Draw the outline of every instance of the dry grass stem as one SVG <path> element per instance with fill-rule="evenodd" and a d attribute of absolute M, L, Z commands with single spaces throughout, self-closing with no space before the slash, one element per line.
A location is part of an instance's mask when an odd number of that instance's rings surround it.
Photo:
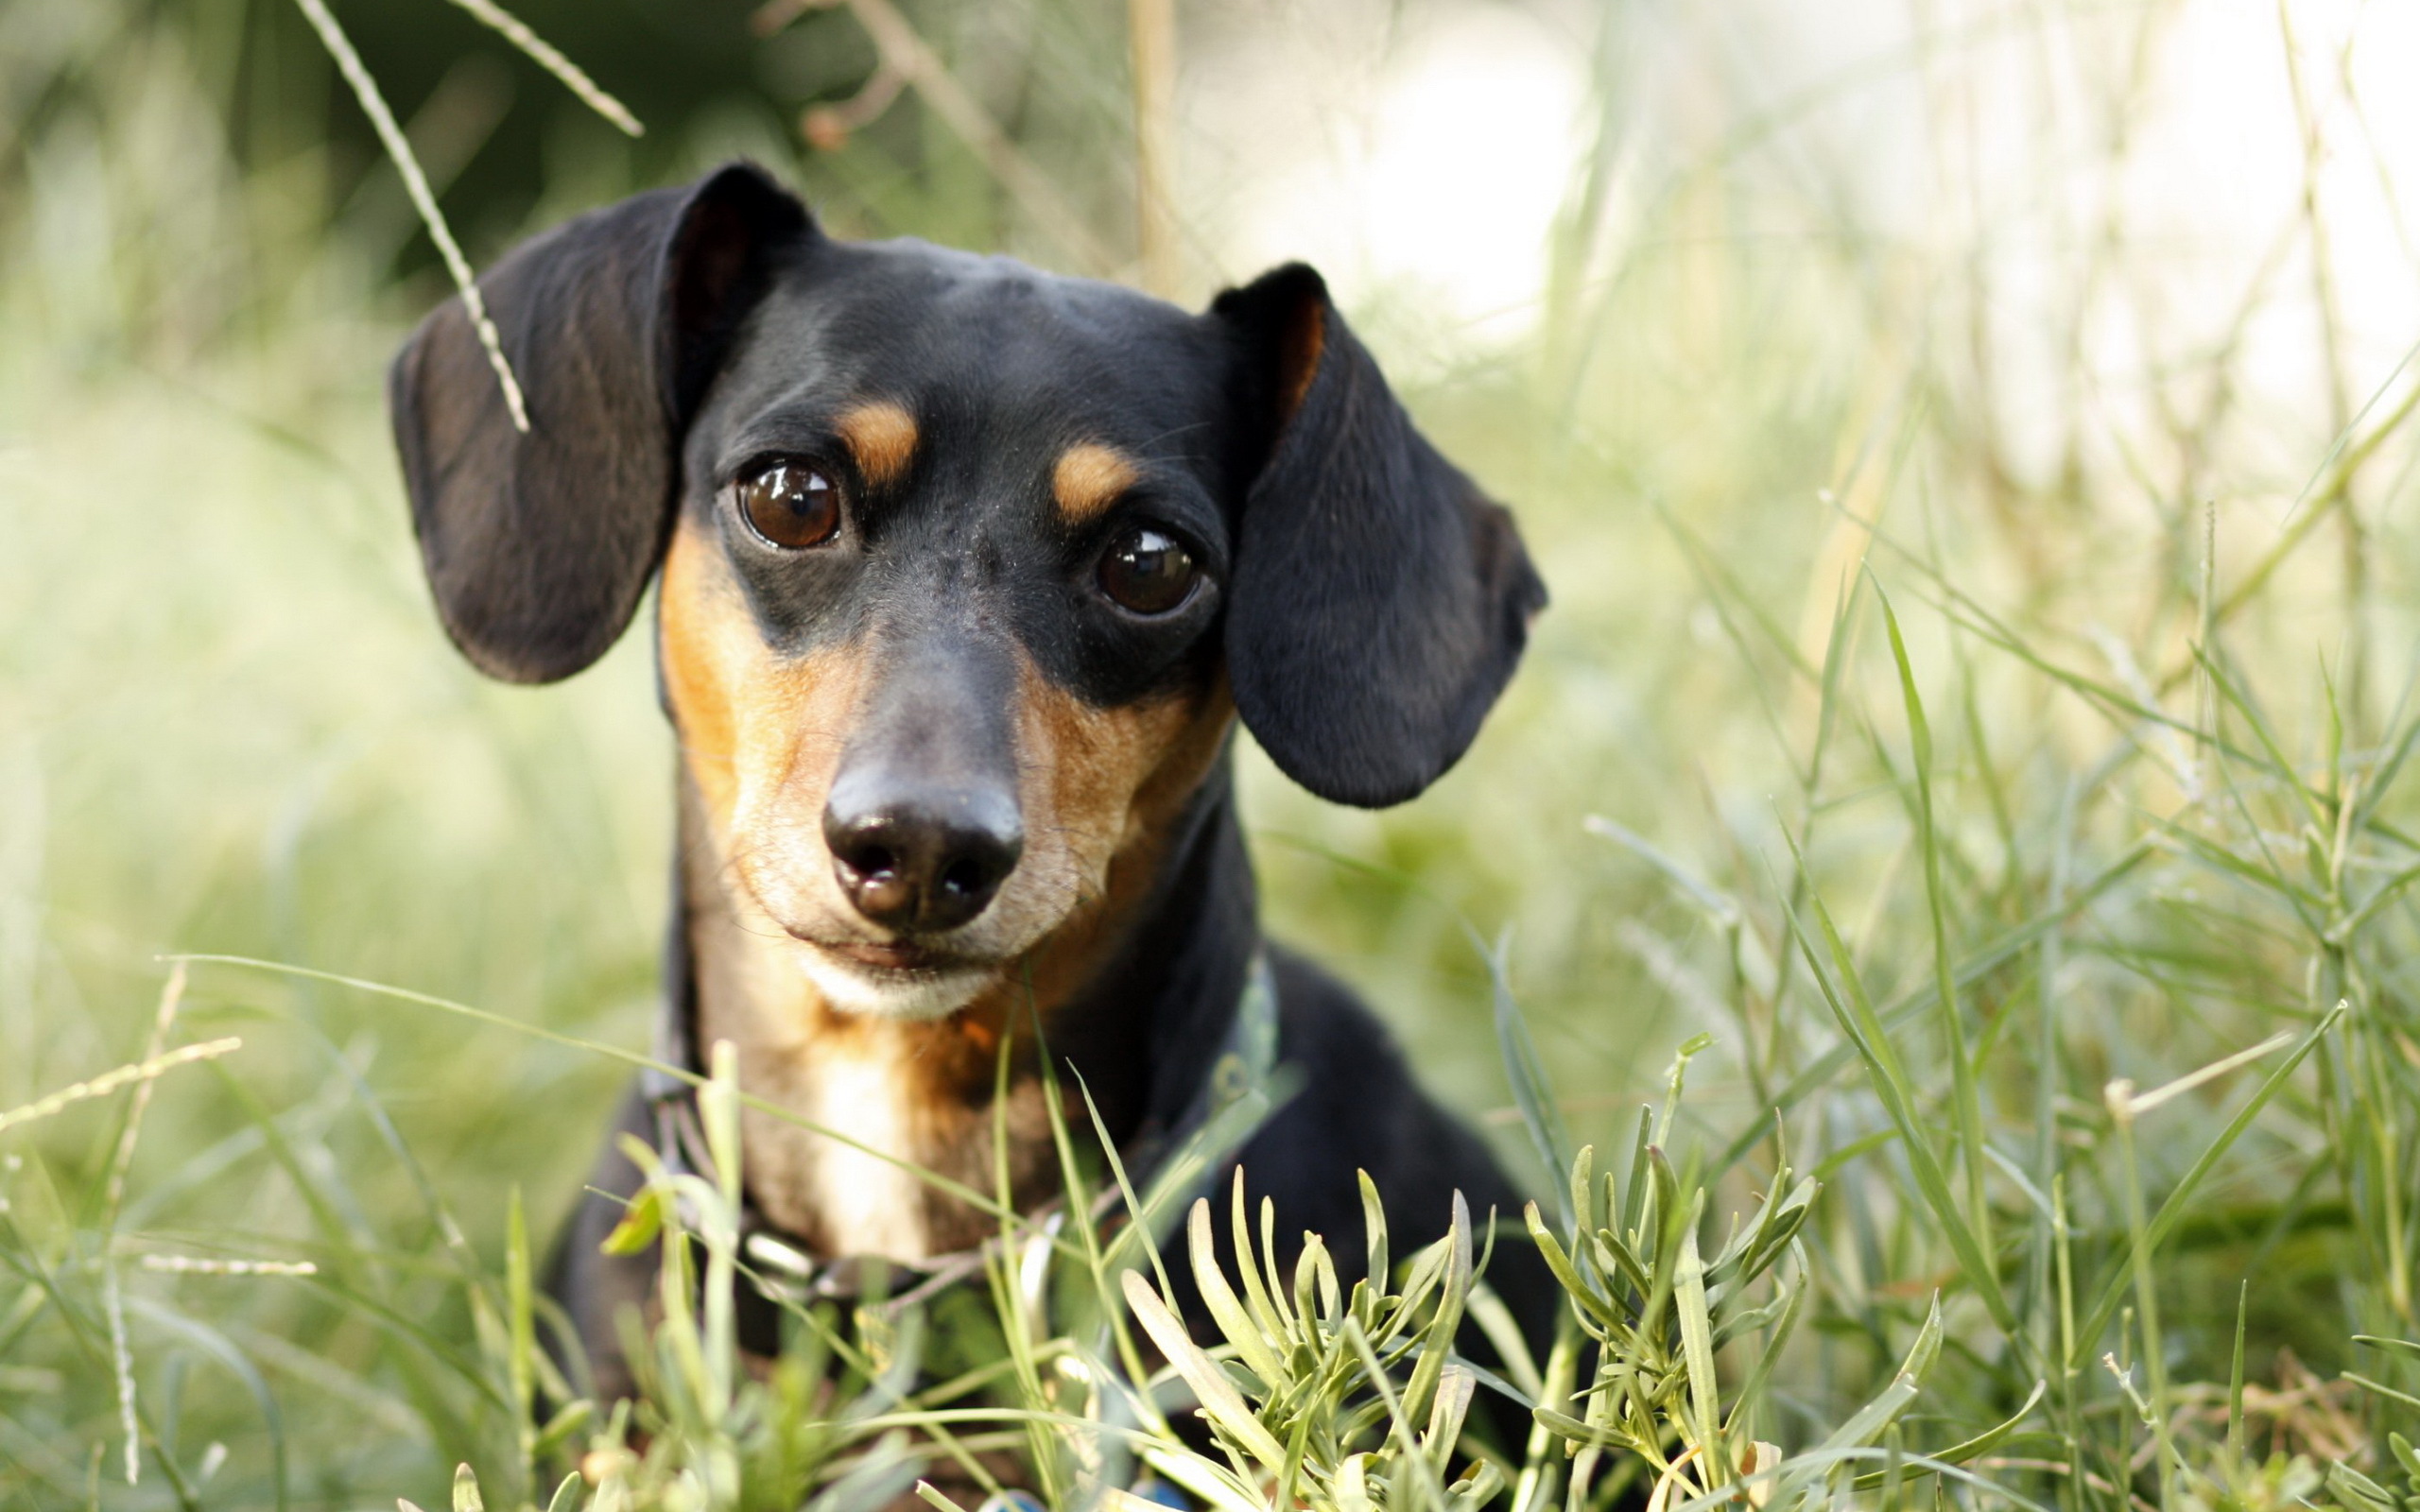
<path fill-rule="evenodd" d="M 231 1037 L 188 1046 L 78 1082 L 30 1104 L 0 1114 L 0 1131 L 49 1118 L 78 1102 L 104 1096 L 130 1085 L 154 1079 L 178 1067 L 222 1057 L 242 1047 L 242 1039 Z"/>
<path fill-rule="evenodd" d="M 644 135 L 644 127 L 620 100 L 596 84 L 589 75 L 493 0 L 450 0 L 506 39 L 560 81 L 593 111 L 632 138 Z"/>
<path fill-rule="evenodd" d="M 407 139 L 394 118 L 376 83 L 323 0 L 296 0 L 347 82 L 398 171 L 430 237 L 439 249 L 497 380 L 515 430 L 527 435 L 531 426 L 521 386 L 513 373 L 470 264 L 458 244 Z"/>

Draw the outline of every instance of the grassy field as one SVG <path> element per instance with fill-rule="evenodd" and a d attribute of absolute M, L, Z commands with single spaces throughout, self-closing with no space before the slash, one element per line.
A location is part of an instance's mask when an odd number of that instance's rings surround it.
<path fill-rule="evenodd" d="M 1303 227 L 1431 436 L 1517 509 L 1555 596 L 1530 661 L 1471 757 L 1419 803 L 1378 816 L 1322 807 L 1245 753 L 1246 805 L 1271 926 L 1364 988 L 1434 1086 L 1497 1135 L 1570 1262 L 1600 1387 L 1575 1397 L 1570 1350 L 1513 1385 L 1547 1410 L 1495 1473 L 1521 1509 L 1638 1499 L 2087 1508 L 2419 1505 L 2420 1328 L 2420 799 L 2412 477 L 2420 276 L 2404 204 L 2420 184 L 2407 85 L 2420 36 L 2388 7 L 2117 4 L 1538 8 L 1271 3 L 1182 17 L 1167 285 L 1198 301 L 1280 234 L 1296 159 L 1433 195 L 1434 256 Z M 836 1330 L 768 1383 L 738 1380 L 716 1334 L 667 1341 L 656 1433 L 642 1460 L 592 1419 L 533 1441 L 525 1261 L 572 1197 L 627 1065 L 528 1030 L 641 1051 L 652 1007 L 671 771 L 642 637 L 560 688 L 486 685 L 446 649 L 420 586 L 380 406 L 384 357 L 444 277 L 315 40 L 285 5 L 23 0 L 0 9 L 0 1505 L 438 1506 L 469 1462 L 490 1506 L 541 1504 L 583 1452 L 597 1505 L 861 1505 L 906 1485 L 895 1430 L 937 1424 L 1026 1456 L 1055 1501 L 1080 1503 L 1130 1450 L 1220 1505 L 1437 1506 L 1491 1492 L 1450 1450 L 1462 1373 L 1443 1353 L 1467 1280 L 1450 1252 L 1323 1318 L 1243 1292 L 1228 1367 L 1183 1357 L 1150 1395 L 1122 1391 L 1145 1346 L 1119 1276 L 1145 1257 L 1063 1246 L 1046 1284 L 1012 1277 L 888 1332 Z M 908 10 L 1074 221 L 1015 190 L 913 90 L 841 145 L 803 146 L 795 110 L 847 96 L 875 61 L 852 13 L 819 11 L 768 41 L 725 28 L 748 84 L 685 102 L 604 60 L 646 54 L 645 7 L 527 13 L 650 117 L 632 144 L 462 18 L 411 59 L 400 22 L 342 6 L 478 262 L 563 212 L 745 150 L 777 165 L 846 233 L 914 232 L 1138 279 L 1125 9 L 1091 0 Z M 1508 273 L 1452 220 L 1496 150 L 1550 162 L 1532 266 Z M 1327 113 L 1288 144 L 1217 134 L 1225 91 Z M 1575 101 L 1569 141 L 1504 143 L 1489 88 Z M 475 1006 L 494 1020 L 283 971 L 167 962 L 182 952 L 256 957 Z M 1450 158 L 1403 164 L 1379 127 L 1438 110 Z M 182 1045 L 188 1060 L 53 1108 L 41 1100 Z M 914 1396 L 919 1366 L 1007 1361 L 957 1394 Z M 1219 1445 L 1188 1451 L 1163 1427 L 1211 1398 Z M 1613 1193 L 1568 1179 L 1583 1144 Z"/>

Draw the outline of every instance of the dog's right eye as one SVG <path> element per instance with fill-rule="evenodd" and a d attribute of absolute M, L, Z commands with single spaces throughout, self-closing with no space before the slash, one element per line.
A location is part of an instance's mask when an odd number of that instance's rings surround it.
<path fill-rule="evenodd" d="M 1102 591 L 1115 603 L 1134 613 L 1154 616 L 1169 612 L 1190 600 L 1200 573 L 1191 554 L 1174 538 L 1150 526 L 1134 526 L 1115 539 L 1098 564 L 1098 578 Z"/>
<path fill-rule="evenodd" d="M 752 530 L 769 543 L 786 550 L 804 549 L 826 542 L 838 533 L 840 521 L 839 491 L 830 475 L 804 459 L 784 457 L 741 477 L 735 484 L 739 509 Z"/>

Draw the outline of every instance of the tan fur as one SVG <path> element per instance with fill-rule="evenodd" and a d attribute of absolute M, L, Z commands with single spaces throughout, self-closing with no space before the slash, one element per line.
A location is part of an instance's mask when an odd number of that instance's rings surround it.
<path fill-rule="evenodd" d="M 1325 317 L 1323 307 L 1317 300 L 1305 303 L 1286 332 L 1280 362 L 1285 405 L 1281 421 L 1290 421 L 1305 398 L 1322 362 L 1325 338 Z"/>
<path fill-rule="evenodd" d="M 1097 709 L 1052 684 L 1028 665 L 1019 678 L 1019 727 L 1024 780 L 1021 797 L 1028 833 L 1055 833 L 1081 876 L 1081 895 L 1058 925 L 1026 958 L 1037 1002 L 1051 1005 L 1080 988 L 1121 937 L 1123 926 L 1160 866 L 1167 829 L 1184 802 L 1208 773 L 1234 713 L 1224 681 L 1200 695 L 1158 698 L 1120 709 Z"/>
<path fill-rule="evenodd" d="M 1052 485 L 1054 497 L 1064 519 L 1079 524 L 1092 520 L 1110 508 L 1140 477 L 1135 464 L 1119 451 L 1098 443 L 1086 442 L 1070 447 L 1060 455 L 1053 469 Z"/>
<path fill-rule="evenodd" d="M 908 410 L 893 402 L 879 401 L 861 404 L 841 414 L 835 426 L 865 479 L 875 487 L 889 487 L 906 477 L 920 438 L 916 421 Z"/>
<path fill-rule="evenodd" d="M 957 1020 L 895 1021 L 836 1013 L 797 968 L 795 945 L 769 919 L 751 919 L 746 894 L 719 884 L 712 846 L 691 845 L 691 929 L 698 983 L 700 1041 L 729 1040 L 736 1047 L 741 1087 L 804 1122 L 847 1136 L 854 1145 L 823 1137 L 794 1122 L 752 1108 L 742 1113 L 748 1190 L 768 1218 L 822 1256 L 873 1255 L 913 1263 L 975 1244 L 996 1225 L 978 1211 L 937 1194 L 898 1161 L 936 1172 L 981 1192 L 994 1189 L 992 1089 L 997 1042 L 968 1034 Z M 1012 1190 L 1028 1204 L 1041 1200 L 1054 1168 L 1041 1083 L 1028 1074 L 1012 1083 L 1008 1116 Z"/>
<path fill-rule="evenodd" d="M 942 1019 L 911 1020 L 837 1011 L 801 966 L 817 940 L 879 942 L 886 934 L 855 915 L 838 889 L 821 833 L 821 810 L 866 685 L 882 672 L 864 646 L 783 659 L 764 644 L 710 532 L 685 524 L 672 541 L 664 571 L 660 628 L 665 680 L 683 750 L 682 840 L 699 995 L 699 1040 L 735 1044 L 743 1090 L 877 1151 L 871 1154 L 752 1108 L 742 1118 L 750 1191 L 768 1217 L 824 1255 L 876 1254 L 911 1263 L 973 1245 L 996 1225 L 977 1210 L 935 1193 L 893 1161 L 912 1162 L 985 1192 L 994 1187 L 992 1096 L 1001 1041 L 1008 1040 L 1013 1068 L 1007 1120 L 1012 1193 L 1022 1206 L 1039 1202 L 1057 1183 L 1044 1093 L 1020 1025 L 1030 1000 L 1047 1014 L 1085 984 L 1118 940 L 1156 870 L 1169 821 L 1209 771 L 1234 714 L 1224 684 L 1117 710 L 1094 709 L 1024 666 L 1015 722 L 1027 852 L 992 907 L 961 934 L 1001 968 L 965 1005 Z"/>

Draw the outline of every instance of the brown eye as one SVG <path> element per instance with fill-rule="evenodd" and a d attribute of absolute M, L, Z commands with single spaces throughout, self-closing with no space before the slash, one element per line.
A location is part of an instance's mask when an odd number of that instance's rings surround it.
<path fill-rule="evenodd" d="M 752 529 L 769 543 L 786 549 L 801 549 L 823 543 L 837 534 L 840 517 L 838 490 L 826 472 L 798 458 L 777 461 L 737 481 L 738 507 Z"/>
<path fill-rule="evenodd" d="M 1114 541 L 1098 568 L 1100 589 L 1115 602 L 1135 613 L 1152 615 L 1169 612 L 1189 599 L 1199 572 L 1188 551 L 1170 535 L 1145 525 L 1127 530 Z"/>

